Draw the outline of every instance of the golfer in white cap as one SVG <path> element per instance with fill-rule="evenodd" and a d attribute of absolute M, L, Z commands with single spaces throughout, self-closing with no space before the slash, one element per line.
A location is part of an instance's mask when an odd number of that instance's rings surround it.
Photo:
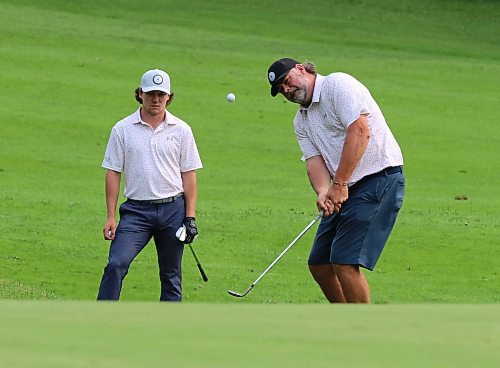
<path fill-rule="evenodd" d="M 183 243 L 191 243 L 198 234 L 195 218 L 197 187 L 195 170 L 203 168 L 192 131 L 188 124 L 170 113 L 165 109 L 173 100 L 169 75 L 161 69 L 148 70 L 142 77 L 140 86 L 136 91 L 135 98 L 142 105 L 139 109 L 124 119 L 116 123 L 111 132 L 102 167 L 106 169 L 106 192 L 107 220 L 103 230 L 104 238 L 111 241 L 108 263 L 105 267 L 97 299 L 102 300 L 119 300 L 123 280 L 133 260 L 153 237 L 156 246 L 161 284 L 160 301 L 182 301 L 181 272 L 181 263 L 183 252 Z M 119 206 L 120 220 L 117 226 L 116 213 L 122 172 L 124 176 L 124 196 L 128 199 Z M 182 226 L 186 227 L 186 239 L 181 243 L 176 237 L 176 231 Z"/>

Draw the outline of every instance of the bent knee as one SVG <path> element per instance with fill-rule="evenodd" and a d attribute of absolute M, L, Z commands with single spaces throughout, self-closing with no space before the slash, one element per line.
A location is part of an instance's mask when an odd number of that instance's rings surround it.
<path fill-rule="evenodd" d="M 358 274 L 360 271 L 359 265 L 349 264 L 332 264 L 333 268 L 337 274 L 341 275 L 344 274 Z"/>
<path fill-rule="evenodd" d="M 113 260 L 108 263 L 106 267 L 109 271 L 115 271 L 122 272 L 127 271 L 130 265 L 130 263 L 125 261 L 115 260 Z"/>
<path fill-rule="evenodd" d="M 331 264 L 318 265 L 310 264 L 308 266 L 311 274 L 316 277 L 317 276 L 319 276 L 328 275 L 335 271 L 334 270 Z"/>

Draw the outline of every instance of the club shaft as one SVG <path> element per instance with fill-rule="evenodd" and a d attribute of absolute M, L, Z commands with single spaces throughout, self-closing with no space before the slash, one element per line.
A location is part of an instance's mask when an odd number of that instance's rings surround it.
<path fill-rule="evenodd" d="M 195 253 L 193 248 L 192 248 L 191 244 L 188 244 L 192 254 L 197 264 L 197 266 L 204 281 L 207 282 L 208 280 L 208 278 L 201 265 L 201 264 L 198 259 Z"/>
<path fill-rule="evenodd" d="M 321 218 L 323 212 L 320 212 L 301 232 L 281 253 L 266 269 L 252 284 L 249 289 L 252 289 L 269 270 L 280 260 L 297 241 L 315 224 L 317 220 Z"/>

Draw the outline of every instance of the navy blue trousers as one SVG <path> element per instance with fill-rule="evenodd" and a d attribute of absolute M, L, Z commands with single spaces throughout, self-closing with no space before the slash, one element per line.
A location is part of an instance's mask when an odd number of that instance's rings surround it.
<path fill-rule="evenodd" d="M 184 246 L 175 236 L 177 230 L 182 224 L 185 215 L 184 198 L 180 197 L 170 203 L 154 204 L 132 200 L 128 200 L 121 205 L 119 210 L 120 220 L 115 235 L 115 239 L 111 242 L 108 261 L 103 273 L 97 300 L 119 300 L 123 280 L 128 272 L 131 263 L 153 237 L 158 256 L 159 274 L 161 285 L 160 301 L 182 301 L 182 280 L 181 269 Z"/>

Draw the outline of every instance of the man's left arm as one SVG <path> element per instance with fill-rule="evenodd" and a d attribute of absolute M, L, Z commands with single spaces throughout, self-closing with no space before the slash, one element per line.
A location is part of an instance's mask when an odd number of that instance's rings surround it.
<path fill-rule="evenodd" d="M 370 128 L 368 123 L 368 119 L 366 115 L 361 115 L 358 119 L 349 125 L 338 167 L 331 187 L 327 196 L 332 202 L 337 211 L 340 210 L 342 203 L 346 201 L 348 197 L 348 184 L 354 170 L 358 164 L 365 152 L 370 138 Z"/>
<path fill-rule="evenodd" d="M 196 206 L 197 192 L 197 188 L 196 173 L 195 170 L 181 173 L 181 176 L 184 190 L 185 208 L 186 212 L 185 217 L 195 217 Z"/>
<path fill-rule="evenodd" d="M 186 228 L 186 238 L 185 243 L 189 243 L 193 242 L 195 238 L 198 233 L 197 227 L 195 221 L 196 203 L 197 197 L 197 188 L 196 173 L 193 169 L 193 171 L 182 172 L 181 175 L 184 190 L 185 210 L 185 218 L 183 223 Z"/>

